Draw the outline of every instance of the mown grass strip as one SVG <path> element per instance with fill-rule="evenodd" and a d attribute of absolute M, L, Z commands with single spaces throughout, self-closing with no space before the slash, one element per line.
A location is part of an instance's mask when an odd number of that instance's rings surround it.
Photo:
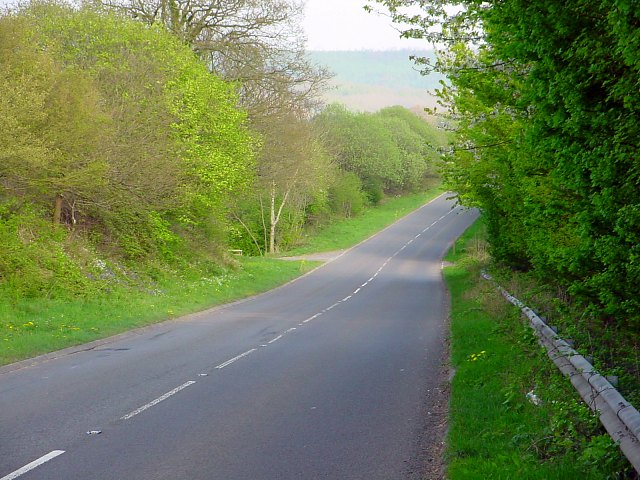
<path fill-rule="evenodd" d="M 448 477 L 453 480 L 470 479 L 592 479 L 617 478 L 627 468 L 617 448 L 598 424 L 597 419 L 581 401 L 568 380 L 559 373 L 538 344 L 532 331 L 521 318 L 518 311 L 505 302 L 492 284 L 480 279 L 479 270 L 489 261 L 483 241 L 483 225 L 477 222 L 457 243 L 456 254 L 450 254 L 446 259 L 454 265 L 445 268 L 445 276 L 452 297 L 451 360 L 455 373 L 451 387 L 449 432 L 447 442 Z"/>

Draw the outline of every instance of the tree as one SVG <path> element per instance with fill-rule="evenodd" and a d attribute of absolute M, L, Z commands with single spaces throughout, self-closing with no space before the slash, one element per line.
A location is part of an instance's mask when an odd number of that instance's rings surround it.
<path fill-rule="evenodd" d="M 457 189 L 463 202 L 480 205 L 489 221 L 492 247 L 497 258 L 513 266 L 531 269 L 542 278 L 565 289 L 602 317 L 637 328 L 640 317 L 639 287 L 635 279 L 640 269 L 637 222 L 640 209 L 638 148 L 638 124 L 636 120 L 640 104 L 637 79 L 640 72 L 638 23 L 639 15 L 630 2 L 588 0 L 561 4 L 550 0 L 485 2 L 463 1 L 452 16 L 446 1 L 379 0 L 396 20 L 409 22 L 411 26 L 404 35 L 428 39 L 446 46 L 435 66 L 423 61 L 426 68 L 437 68 L 447 74 L 450 82 L 440 93 L 461 128 L 459 144 L 449 159 L 448 175 L 452 186 Z M 422 15 L 410 14 L 406 7 L 420 6 Z"/>
<path fill-rule="evenodd" d="M 436 166 L 440 161 L 437 151 L 441 140 L 433 128 L 425 121 L 404 107 L 396 106 L 383 109 L 376 114 L 382 121 L 400 152 L 403 176 L 402 182 L 403 190 L 410 191 L 416 191 L 423 187 L 429 176 L 435 175 Z"/>
<path fill-rule="evenodd" d="M 266 150 L 257 157 L 260 172 L 289 171 L 290 162 L 300 160 L 300 145 L 293 141 L 288 133 L 296 134 L 295 129 L 318 103 L 317 95 L 323 89 L 329 76 L 326 70 L 311 63 L 305 53 L 305 39 L 299 22 L 303 6 L 298 0 L 216 0 L 212 2 L 174 0 L 117 0 L 103 2 L 109 9 L 115 9 L 150 25 L 161 25 L 189 45 L 208 66 L 211 72 L 236 84 L 242 106 L 248 111 L 250 126 L 261 137 L 261 145 Z M 275 229 L 280 222 L 286 205 L 292 202 L 290 190 L 280 178 L 275 189 L 270 187 L 269 205 L 275 206 L 278 196 L 277 191 L 284 189 L 281 205 L 268 216 L 271 230 L 268 251 L 276 249 Z M 251 244 L 261 249 L 255 231 L 248 225 L 253 223 L 247 219 L 247 202 L 233 201 L 235 212 L 232 216 L 234 221 L 240 222 L 241 230 L 233 228 L 236 238 L 242 230 L 251 238 Z M 288 182 L 294 190 L 312 183 L 296 178 Z M 291 124 L 281 123 L 284 118 L 293 119 Z M 304 197 L 311 195 L 314 189 L 310 187 L 310 191 Z M 277 156 L 272 153 L 279 149 Z"/>
<path fill-rule="evenodd" d="M 0 61 L 4 62 L 0 81 L 6 85 L 0 107 L 6 111 L 7 141 L 0 146 L 0 158 L 7 159 L 0 168 L 3 185 L 13 194 L 37 203 L 55 203 L 53 219 L 94 228 L 99 225 L 106 236 L 131 256 L 152 252 L 162 240 L 172 236 L 171 229 L 194 232 L 207 230 L 212 220 L 224 228 L 227 198 L 249 184 L 254 173 L 253 141 L 245 125 L 246 114 L 238 110 L 235 88 L 210 73 L 189 48 L 160 28 L 149 28 L 137 22 L 85 8 L 79 10 L 54 4 L 35 4 L 1 19 L 0 33 L 9 40 L 0 47 Z M 26 102 L 35 102 L 33 107 L 23 108 Z"/>
<path fill-rule="evenodd" d="M 242 103 L 252 117 L 267 117 L 283 106 L 307 109 L 316 105 L 318 92 L 325 88 L 325 82 L 329 77 L 327 70 L 310 63 L 305 54 L 305 39 L 300 23 L 303 4 L 297 0 L 225 0 L 203 1 L 179 0 L 104 0 L 102 4 L 150 25 L 162 25 L 188 45 L 208 64 L 211 71 L 230 81 L 238 82 Z"/>
<path fill-rule="evenodd" d="M 268 121 L 253 126 L 262 134 L 262 147 L 259 154 L 258 171 L 252 202 L 237 202 L 235 207 L 240 207 L 239 203 L 245 208 L 236 208 L 236 218 L 251 237 L 258 250 L 274 253 L 282 246 L 292 242 L 306 221 L 305 210 L 322 191 L 326 190 L 334 171 L 329 158 L 319 144 L 307 119 L 299 113 L 291 111 L 270 117 Z M 255 234 L 256 230 L 261 230 L 261 234 Z"/>
<path fill-rule="evenodd" d="M 370 114 L 358 114 L 350 112 L 341 105 L 335 104 L 327 107 L 313 120 L 327 148 L 342 170 L 354 172 L 360 177 L 371 200 L 375 203 L 380 200 L 384 190 L 399 188 L 402 181 L 401 162 L 399 152 L 385 127 L 377 118 Z"/>
<path fill-rule="evenodd" d="M 338 103 L 327 107 L 315 117 L 314 123 L 327 148 L 343 171 L 357 174 L 372 202 L 377 203 L 385 193 L 398 193 L 419 189 L 424 183 L 425 179 L 433 170 L 438 156 L 433 142 L 438 141 L 431 127 L 412 113 L 402 107 L 384 109 L 374 114 L 350 112 Z"/>
<path fill-rule="evenodd" d="M 104 188 L 107 166 L 101 152 L 110 125 L 101 105 L 102 100 L 92 80 L 86 73 L 76 69 L 64 69 L 46 52 L 37 52 L 30 46 L 30 27 L 24 18 L 0 17 L 0 63 L 3 67 L 0 76 L 0 89 L 4 92 L 0 102 L 0 178 L 5 189 L 14 195 L 40 200 L 51 205 L 53 223 L 58 224 L 62 221 L 64 202 L 70 207 L 66 221 L 76 224 L 76 204 L 94 200 Z"/>

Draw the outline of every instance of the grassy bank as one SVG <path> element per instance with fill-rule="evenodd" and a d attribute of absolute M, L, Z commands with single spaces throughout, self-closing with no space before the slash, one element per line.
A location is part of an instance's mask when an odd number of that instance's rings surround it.
<path fill-rule="evenodd" d="M 0 301 L 0 364 L 5 364 L 44 353 L 87 342 L 238 299 L 265 291 L 296 277 L 313 267 L 311 263 L 287 262 L 265 258 L 241 258 L 239 268 L 221 270 L 219 274 L 205 277 L 187 272 L 162 272 L 161 276 L 150 285 L 136 287 L 115 285 L 111 292 L 84 299 L 24 299 L 10 302 Z"/>
<path fill-rule="evenodd" d="M 447 452 L 449 479 L 594 479 L 619 478 L 625 466 L 618 449 L 600 426 L 596 418 L 581 401 L 568 380 L 561 375 L 538 344 L 530 328 L 524 323 L 516 309 L 505 302 L 492 284 L 480 279 L 479 270 L 489 262 L 481 224 L 476 224 L 458 241 L 455 255 L 449 254 L 448 261 L 454 264 L 445 269 L 445 277 L 452 295 L 451 359 L 455 374 L 451 386 L 450 419 Z"/>
<path fill-rule="evenodd" d="M 0 297 L 0 366 L 44 353 L 84 343 L 139 327 L 250 296 L 279 286 L 318 265 L 310 262 L 293 262 L 265 257 L 261 258 L 239 258 L 237 268 L 215 268 L 215 273 L 203 275 L 201 269 L 175 271 L 160 267 L 154 268 L 152 274 L 111 272 L 114 279 L 107 293 L 97 291 L 94 296 L 82 298 L 30 298 Z M 341 221 L 315 233 L 301 252 L 329 251 L 348 247 L 360 241 L 413 210 L 441 192 L 434 192 L 390 199 L 378 208 L 370 209 L 358 217 Z"/>
<path fill-rule="evenodd" d="M 383 204 L 366 210 L 364 214 L 353 218 L 341 219 L 319 230 L 312 232 L 306 237 L 303 245 L 289 251 L 286 255 L 298 255 L 310 253 L 336 250 L 347 248 L 365 239 L 421 206 L 426 202 L 432 200 L 442 193 L 441 189 L 435 188 L 427 193 L 421 193 L 387 199 Z"/>

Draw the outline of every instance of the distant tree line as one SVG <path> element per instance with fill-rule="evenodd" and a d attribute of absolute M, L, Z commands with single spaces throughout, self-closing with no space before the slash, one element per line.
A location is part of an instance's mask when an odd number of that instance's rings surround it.
<path fill-rule="evenodd" d="M 549 0 L 461 1 L 455 11 L 447 1 L 424 2 L 380 0 L 397 20 L 408 20 L 412 25 L 405 35 L 429 39 L 443 46 L 437 61 L 422 60 L 423 67 L 447 73 L 450 82 L 441 91 L 442 100 L 449 105 L 453 123 L 459 133 L 458 144 L 448 157 L 447 179 L 465 204 L 479 206 L 484 213 L 495 258 L 514 268 L 531 271 L 589 309 L 607 324 L 640 329 L 640 88 L 640 13 L 635 2 L 606 0 L 558 2 Z M 423 16 L 405 9 L 416 4 L 422 8 Z"/>
<path fill-rule="evenodd" d="M 364 206 L 381 201 L 384 195 L 418 190 L 435 174 L 435 144 L 442 139 L 427 123 L 400 106 L 372 114 L 356 114 L 334 105 L 321 112 L 317 96 L 330 74 L 306 59 L 299 24 L 300 5 L 284 0 L 248 0 L 129 2 L 125 0 L 76 6 L 54 2 L 33 2 L 0 14 L 0 284 L 17 293 L 40 294 L 53 291 L 60 274 L 76 282 L 78 292 L 87 290 L 87 272 L 101 255 L 115 256 L 123 261 L 189 262 L 204 258 L 222 262 L 228 248 L 239 248 L 252 255 L 273 252 L 296 243 L 304 228 L 359 213 Z"/>

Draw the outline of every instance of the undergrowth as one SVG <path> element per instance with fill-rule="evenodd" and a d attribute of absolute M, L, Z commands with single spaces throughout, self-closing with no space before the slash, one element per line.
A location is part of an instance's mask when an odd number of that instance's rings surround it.
<path fill-rule="evenodd" d="M 613 319 L 603 318 L 575 303 L 566 291 L 557 286 L 540 283 L 534 275 L 530 273 L 512 271 L 498 266 L 492 266 L 491 273 L 502 286 L 533 309 L 551 325 L 556 328 L 561 337 L 572 341 L 575 349 L 581 354 L 592 359 L 593 366 L 605 376 L 612 376 L 618 379 L 617 388 L 626 399 L 635 405 L 640 405 L 640 339 L 634 330 Z"/>
<path fill-rule="evenodd" d="M 563 377 L 538 343 L 533 331 L 523 319 L 518 310 L 503 299 L 492 284 L 480 279 L 480 270 L 490 264 L 481 223 L 477 223 L 457 243 L 455 256 L 452 252 L 447 259 L 453 265 L 445 269 L 445 276 L 452 295 L 452 365 L 455 370 L 451 388 L 450 419 L 447 449 L 448 477 L 452 479 L 609 479 L 632 478 L 630 467 L 614 443 L 600 425 L 595 414 L 583 403 L 567 378 Z"/>

